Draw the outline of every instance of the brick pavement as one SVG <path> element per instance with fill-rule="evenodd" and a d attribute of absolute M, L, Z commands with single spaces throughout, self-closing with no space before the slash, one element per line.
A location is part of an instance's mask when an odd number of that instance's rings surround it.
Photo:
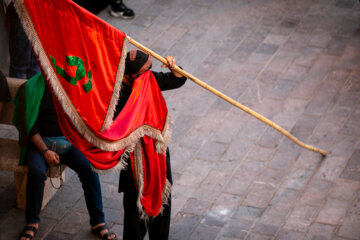
<path fill-rule="evenodd" d="M 198 0 L 134 0 L 125 2 L 134 9 L 137 15 L 134 20 L 127 21 L 110 18 L 105 10 L 99 16 L 161 55 L 174 55 L 181 66 L 189 72 L 287 129 L 301 140 L 328 150 L 328 156 L 324 159 L 318 154 L 303 150 L 271 128 L 221 100 L 189 81 L 182 89 L 164 93 L 174 124 L 172 141 L 170 146 L 174 179 L 172 217 L 170 239 L 213 239 L 220 240 L 241 239 L 252 240 L 256 239 L 313 240 L 317 239 L 350 240 L 360 239 L 360 68 L 360 6 L 357 0 Z M 88 217 L 79 181 L 72 171 L 67 171 L 67 182 L 43 211 L 38 239 L 95 239 L 89 232 Z M 15 208 L 15 193 L 12 174 L 0 171 L 0 239 L 15 239 L 22 229 L 24 211 Z M 106 217 L 111 227 L 121 237 L 123 222 L 122 195 L 117 193 L 117 173 L 101 176 Z M 16 137 L 14 130 L 0 127 L 0 135 Z M 160 64 L 153 63 L 155 70 L 159 70 Z"/>

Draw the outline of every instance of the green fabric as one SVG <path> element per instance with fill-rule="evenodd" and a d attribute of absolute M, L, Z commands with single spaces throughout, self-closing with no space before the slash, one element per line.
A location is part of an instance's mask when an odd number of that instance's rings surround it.
<path fill-rule="evenodd" d="M 19 165 L 25 165 L 25 158 L 26 148 L 28 141 L 28 134 L 34 125 L 37 119 L 42 98 L 44 93 L 45 87 L 45 81 L 41 73 L 40 73 L 29 79 L 26 83 L 19 88 L 13 101 L 15 105 L 15 110 L 13 119 L 13 123 L 19 131 L 19 142 L 21 147 L 21 151 L 20 156 Z M 23 111 L 25 116 L 21 116 Z M 25 96 L 22 95 L 25 94 Z"/>

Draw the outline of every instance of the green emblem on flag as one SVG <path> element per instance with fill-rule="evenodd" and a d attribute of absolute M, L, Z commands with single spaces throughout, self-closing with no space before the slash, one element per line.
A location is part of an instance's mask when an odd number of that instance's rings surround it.
<path fill-rule="evenodd" d="M 84 78 L 85 76 L 85 69 L 83 61 L 80 57 L 74 56 L 66 56 L 66 61 L 69 67 L 70 66 L 75 66 L 77 67 L 75 77 L 71 77 L 64 69 L 57 65 L 56 64 L 56 60 L 50 54 L 49 56 L 51 61 L 55 69 L 57 74 L 61 76 L 71 84 L 76 85 L 78 81 Z M 92 88 L 92 84 L 91 82 L 92 74 L 90 69 L 86 74 L 88 78 L 88 82 L 87 83 L 83 85 L 83 88 L 86 93 L 90 91 Z"/>

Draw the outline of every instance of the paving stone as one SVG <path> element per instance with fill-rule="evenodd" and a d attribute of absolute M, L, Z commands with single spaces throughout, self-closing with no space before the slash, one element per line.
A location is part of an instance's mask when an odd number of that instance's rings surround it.
<path fill-rule="evenodd" d="M 360 215 L 360 197 L 359 193 L 357 193 L 357 197 L 354 199 L 350 209 L 349 209 L 347 214 L 351 216 L 352 215 Z"/>
<path fill-rule="evenodd" d="M 249 206 L 261 208 L 266 207 L 273 196 L 276 190 L 273 186 L 266 184 L 260 184 L 255 182 L 251 187 L 243 203 Z"/>
<path fill-rule="evenodd" d="M 353 8 L 356 3 L 356 0 L 339 0 L 336 4 L 337 7 L 348 8 Z"/>
<path fill-rule="evenodd" d="M 181 210 L 181 212 L 185 214 L 196 215 L 202 215 L 208 210 L 211 205 L 212 202 L 207 200 L 208 199 L 203 199 L 189 198 Z"/>
<path fill-rule="evenodd" d="M 314 93 L 320 85 L 322 81 L 326 74 L 330 71 L 331 67 L 335 62 L 334 63 L 335 58 L 332 56 L 324 56 L 324 55 L 319 57 L 319 59 L 315 62 L 302 82 L 299 83 L 292 93 L 292 96 L 297 98 L 306 100 L 312 97 Z"/>
<path fill-rule="evenodd" d="M 56 198 L 51 200 L 41 213 L 41 217 L 49 218 L 57 220 L 61 220 L 68 212 L 72 207 L 73 205 L 73 203 L 64 201 L 61 201 Z"/>
<path fill-rule="evenodd" d="M 347 159 L 343 157 L 334 157 L 330 156 L 326 158 L 326 159 L 322 164 L 315 176 L 320 179 L 322 179 L 330 181 L 335 181 L 340 175 L 345 167 L 347 163 Z"/>
<path fill-rule="evenodd" d="M 296 30 L 299 32 L 312 33 L 316 28 L 323 18 L 323 16 L 319 15 L 314 15 L 312 14 L 307 16 L 303 19 L 302 19 L 299 25 Z"/>
<path fill-rule="evenodd" d="M 306 45 L 309 40 L 311 36 L 311 35 L 307 33 L 303 33 L 295 32 L 291 34 L 289 38 L 282 46 L 282 50 L 291 52 L 296 53 L 300 52 Z"/>
<path fill-rule="evenodd" d="M 213 204 L 210 210 L 213 213 L 223 218 L 232 217 L 240 204 L 242 198 L 238 196 L 230 194 L 225 193 L 221 193 L 223 194 L 219 195 L 215 202 Z"/>
<path fill-rule="evenodd" d="M 275 115 L 272 119 L 273 121 L 286 130 L 289 131 L 293 128 L 296 123 L 303 112 L 304 106 L 305 101 L 301 100 L 289 98 L 285 103 L 283 106 L 282 111 Z"/>
<path fill-rule="evenodd" d="M 14 174 L 12 172 L 8 171 L 3 171 L 3 172 L 0 176 L 0 187 L 4 188 L 8 186 L 12 183 L 14 182 Z"/>
<path fill-rule="evenodd" d="M 183 185 L 197 187 L 207 176 L 212 169 L 213 163 L 213 162 L 206 161 L 200 160 L 193 160 L 189 165 L 185 172 L 180 176 L 177 183 Z"/>
<path fill-rule="evenodd" d="M 216 239 L 219 233 L 220 227 L 210 226 L 209 226 L 201 224 L 197 226 L 188 239 L 191 240 L 205 240 Z"/>
<path fill-rule="evenodd" d="M 301 239 L 303 238 L 305 234 L 303 233 L 288 231 L 280 231 L 278 235 L 277 235 L 275 239 L 278 240 L 296 240 Z"/>
<path fill-rule="evenodd" d="M 300 151 L 300 149 L 297 145 L 292 142 L 287 140 L 287 141 L 282 142 L 279 147 L 275 153 L 273 158 L 269 163 L 269 167 L 276 169 L 279 169 L 284 170 L 289 169 L 296 160 L 299 155 Z"/>
<path fill-rule="evenodd" d="M 284 99 L 288 98 L 290 93 L 295 86 L 296 84 L 293 82 L 286 80 L 279 80 L 275 85 L 273 89 L 270 92 L 268 96 L 273 98 L 276 99 L 284 100 Z"/>
<path fill-rule="evenodd" d="M 200 222 L 200 223 L 205 225 L 210 226 L 221 228 L 226 224 L 227 220 L 228 219 L 224 216 L 220 216 L 217 212 L 209 211 L 203 216 L 203 217 Z"/>
<path fill-rule="evenodd" d="M 313 173 L 312 171 L 313 169 L 312 168 L 308 169 L 298 168 L 292 168 L 288 175 L 286 177 L 282 184 L 282 187 L 285 187 L 290 189 L 299 190 L 304 189 L 304 188 L 310 179 Z"/>
<path fill-rule="evenodd" d="M 113 194 L 109 196 L 104 196 L 103 194 L 103 206 L 107 208 L 119 210 L 123 210 L 122 201 L 123 203 L 123 193 L 114 192 Z M 114 185 L 117 186 L 117 185 L 118 184 Z"/>
<path fill-rule="evenodd" d="M 267 69 L 271 69 L 272 71 L 281 72 L 295 59 L 296 55 L 290 52 L 282 51 L 278 51 L 275 56 L 270 63 L 267 68 Z"/>
<path fill-rule="evenodd" d="M 15 208 L 10 209 L 7 214 L 6 216 L 2 216 L 2 218 L 0 222 L 0 235 L 1 239 L 17 239 L 23 231 L 25 223 L 25 219 L 24 218 L 25 214 L 23 210 L 20 210 Z"/>
<path fill-rule="evenodd" d="M 340 59 L 338 63 L 337 62 L 337 66 L 341 67 L 350 68 L 354 68 L 358 62 L 360 57 L 356 50 L 358 48 L 351 46 L 346 46 Z"/>
<path fill-rule="evenodd" d="M 171 211 L 172 217 L 176 216 L 177 214 L 184 205 L 191 195 L 194 193 L 195 189 L 192 187 L 185 186 L 179 185 L 176 185 L 172 186 L 172 207 Z M 203 195 L 201 199 L 207 195 Z"/>
<path fill-rule="evenodd" d="M 258 53 L 264 54 L 267 55 L 272 55 L 277 51 L 279 47 L 278 45 L 264 43 L 259 46 L 259 48 L 255 51 Z"/>
<path fill-rule="evenodd" d="M 324 180 L 316 179 L 312 179 L 307 186 L 306 190 L 303 193 L 300 199 L 301 204 L 306 204 L 319 207 L 329 191 L 332 185 L 332 183 L 328 181 Z"/>
<path fill-rule="evenodd" d="M 89 223 L 89 216 L 88 214 L 72 211 L 69 214 L 65 215 L 63 219 L 61 219 L 55 227 L 54 230 L 55 231 L 59 232 L 73 235 L 80 231 L 82 227 L 88 225 L 90 228 Z"/>
<path fill-rule="evenodd" d="M 340 56 L 343 52 L 346 46 L 346 43 L 347 39 L 343 37 L 338 36 L 334 36 L 330 41 L 326 47 L 325 53 L 332 55 Z"/>
<path fill-rule="evenodd" d="M 255 220 L 261 216 L 263 210 L 260 208 L 253 207 L 247 206 L 240 206 L 237 210 L 234 216 L 234 218 L 241 219 L 251 220 Z"/>
<path fill-rule="evenodd" d="M 359 181 L 360 179 L 359 170 L 360 172 L 360 150 L 355 150 L 355 151 L 351 157 L 346 167 L 340 177 L 346 179 L 355 180 Z"/>
<path fill-rule="evenodd" d="M 249 56 L 248 61 L 250 63 L 260 64 L 265 65 L 270 60 L 272 55 L 268 54 L 253 52 L 255 53 L 253 53 Z M 264 51 L 263 49 L 262 51 Z"/>
<path fill-rule="evenodd" d="M 249 154 L 249 156 L 251 159 L 255 159 L 257 161 L 262 161 L 266 162 L 270 160 L 274 152 L 274 149 L 270 148 L 268 148 L 256 145 L 251 151 Z"/>
<path fill-rule="evenodd" d="M 260 23 L 261 24 L 268 27 L 272 27 L 275 26 L 281 21 L 282 17 L 281 15 L 271 14 L 269 15 L 267 15 L 263 17 Z"/>
<path fill-rule="evenodd" d="M 244 239 L 248 232 L 252 224 L 252 222 L 247 220 L 231 219 L 228 222 L 228 223 L 224 228 L 222 233 L 221 234 L 222 237 L 227 237 L 233 239 Z"/>
<path fill-rule="evenodd" d="M 223 123 L 219 127 L 212 137 L 216 142 L 223 143 L 231 143 L 231 142 L 243 126 L 239 121 L 229 119 L 225 119 Z"/>
<path fill-rule="evenodd" d="M 360 187 L 360 182 L 356 181 L 349 180 L 345 179 L 338 179 L 334 184 L 334 185 L 330 194 L 330 197 L 337 199 L 344 200 L 348 200 L 346 201 L 352 200 L 357 192 L 359 191 Z"/>
<path fill-rule="evenodd" d="M 210 141 L 212 142 L 207 142 L 196 156 L 199 159 L 211 161 L 216 161 L 220 159 L 228 147 L 228 145 L 223 143 L 218 142 L 214 142 Z"/>
<path fill-rule="evenodd" d="M 53 231 L 47 235 L 44 239 L 45 240 L 66 240 L 73 239 L 73 235 L 68 233 L 65 233 Z"/>
<path fill-rule="evenodd" d="M 210 132 L 214 132 L 215 129 L 221 124 L 224 119 L 220 116 L 223 116 L 224 115 L 224 111 L 219 110 L 217 111 L 209 112 L 206 117 L 200 117 L 196 122 L 193 127 L 197 130 Z"/>
<path fill-rule="evenodd" d="M 272 148 L 276 148 L 280 143 L 280 139 L 281 141 L 282 134 L 275 130 L 271 128 L 267 128 L 263 136 L 259 141 L 258 144 L 263 147 Z"/>
<path fill-rule="evenodd" d="M 319 119 L 318 117 L 313 115 L 304 114 L 300 116 L 300 117 L 291 131 L 291 134 L 304 141 L 310 137 L 312 133 L 319 121 Z"/>
<path fill-rule="evenodd" d="M 201 186 L 215 190 L 220 191 L 221 191 L 226 184 L 230 179 L 230 177 L 226 172 L 222 172 L 221 169 L 219 170 L 212 170 L 204 180 L 201 184 Z"/>
<path fill-rule="evenodd" d="M 351 215 L 346 216 L 341 226 L 336 235 L 342 237 L 353 239 L 358 239 L 358 238 L 360 235 L 360 229 L 357 227 L 353 227 L 355 226 L 359 226 L 360 222 L 360 215 L 351 214 Z"/>
<path fill-rule="evenodd" d="M 343 127 L 346 120 L 345 118 L 341 116 L 337 116 L 335 119 L 335 117 L 327 118 L 320 122 L 314 130 L 312 137 L 313 140 L 318 140 L 319 142 L 324 141 L 333 141 L 333 140 L 337 134 Z"/>
<path fill-rule="evenodd" d="M 302 50 L 296 58 L 294 62 L 297 65 L 308 67 L 312 66 L 319 56 L 321 49 L 319 48 L 308 46 L 303 49 Z"/>
<path fill-rule="evenodd" d="M 328 197 L 327 201 L 323 207 L 321 208 L 319 213 L 316 219 L 316 222 L 323 223 L 323 224 L 336 225 L 341 223 L 343 219 L 350 204 L 350 202 L 348 201 L 340 200 L 329 198 Z"/>
<path fill-rule="evenodd" d="M 276 169 L 266 168 L 260 175 L 256 180 L 256 182 L 264 183 L 269 184 L 273 186 L 277 186 L 281 183 L 283 178 L 285 174 L 284 171 Z"/>
<path fill-rule="evenodd" d="M 205 187 L 201 185 L 192 193 L 193 194 L 189 197 L 201 200 L 203 199 L 204 200 L 211 202 L 215 201 L 215 200 L 220 194 L 220 192 L 214 189 L 210 189 L 205 186 Z M 203 197 L 206 196 L 206 198 Z"/>
<path fill-rule="evenodd" d="M 306 170 L 311 171 L 315 169 L 320 164 L 322 164 L 325 159 L 322 155 L 315 153 L 311 151 L 302 151 L 299 157 L 296 162 L 295 161 L 294 167 L 299 168 L 308 169 Z"/>
<path fill-rule="evenodd" d="M 318 207 L 314 207 L 305 205 L 297 205 L 293 210 L 289 216 L 284 227 L 284 229 L 288 230 L 292 230 L 305 233 L 310 225 L 314 219 L 318 210 Z"/>
<path fill-rule="evenodd" d="M 225 161 L 230 160 L 234 160 L 241 161 L 247 154 L 252 148 L 254 145 L 253 141 L 245 138 L 250 136 L 244 133 L 249 131 L 251 130 L 243 130 L 239 133 L 242 135 L 243 134 L 247 136 L 242 139 L 240 139 L 236 138 L 229 146 L 225 153 L 221 159 Z"/>
<path fill-rule="evenodd" d="M 194 149 L 182 147 L 179 147 L 175 150 L 177 151 L 172 152 L 170 149 L 171 158 L 171 162 L 172 170 L 174 172 L 182 173 L 187 167 L 197 150 L 198 149 Z"/>
<path fill-rule="evenodd" d="M 263 213 L 258 222 L 259 222 L 266 225 L 279 226 L 283 224 L 289 212 L 293 207 L 298 196 L 298 192 L 295 191 L 290 189 L 279 189 L 269 204 L 265 209 Z"/>
<path fill-rule="evenodd" d="M 84 239 L 95 240 L 99 239 L 99 237 L 92 233 L 89 227 L 83 227 L 78 233 L 71 236 L 72 238 L 70 239 Z M 106 224 L 111 228 L 111 232 L 112 230 L 112 226 L 110 224 Z M 116 232 L 114 233 L 118 236 L 119 236 L 118 234 L 120 233 Z"/>
<path fill-rule="evenodd" d="M 335 227 L 331 225 L 321 224 L 316 223 L 310 226 L 309 231 L 306 235 L 304 239 L 305 240 L 322 240 L 331 239 L 335 232 Z"/>
<path fill-rule="evenodd" d="M 236 176 L 232 178 L 231 179 L 224 189 L 224 192 L 241 196 L 243 196 L 247 193 L 250 186 L 251 186 L 252 180 L 246 179 L 245 180 L 243 176 L 241 177 L 236 177 Z M 255 175 L 252 177 L 255 178 Z"/>
<path fill-rule="evenodd" d="M 180 146 L 183 147 L 188 148 L 196 150 L 195 151 L 199 149 L 206 143 L 208 139 L 211 135 L 211 133 L 203 131 L 199 131 L 195 130 L 197 131 L 192 131 L 187 134 L 182 138 L 180 142 Z"/>
<path fill-rule="evenodd" d="M 291 65 L 286 71 L 285 73 L 281 75 L 282 78 L 288 80 L 297 81 L 302 80 L 302 79 L 306 73 L 308 69 L 305 67 L 295 65 Z"/>

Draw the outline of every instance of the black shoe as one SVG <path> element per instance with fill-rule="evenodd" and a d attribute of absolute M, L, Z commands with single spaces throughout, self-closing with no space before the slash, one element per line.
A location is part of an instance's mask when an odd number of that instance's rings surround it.
<path fill-rule="evenodd" d="M 134 11 L 126 6 L 121 0 L 113 1 L 116 3 L 112 4 L 111 3 L 111 7 L 109 11 L 109 14 L 114 17 L 118 17 L 124 19 L 133 19 L 135 15 Z"/>

